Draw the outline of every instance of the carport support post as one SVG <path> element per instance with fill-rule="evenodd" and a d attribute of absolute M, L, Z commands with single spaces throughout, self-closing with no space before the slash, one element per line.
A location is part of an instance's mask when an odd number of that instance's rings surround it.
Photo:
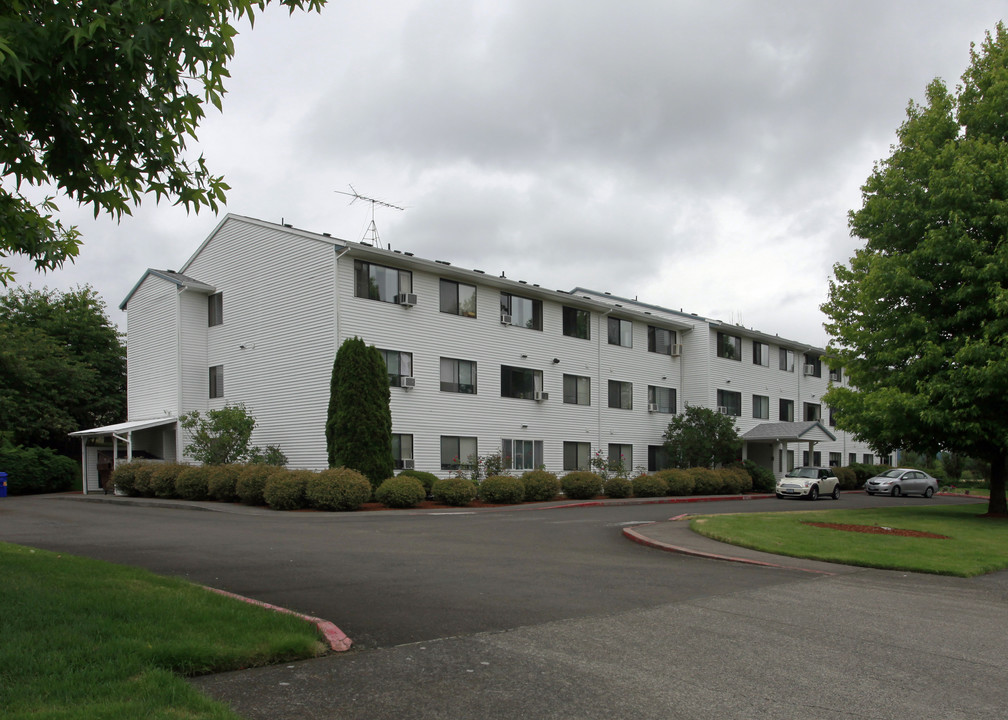
<path fill-rule="evenodd" d="M 82 479 L 83 495 L 88 495 L 88 486 L 87 477 L 88 461 L 86 449 L 86 436 L 81 435 Z"/>
<path fill-rule="evenodd" d="M 808 456 L 809 458 L 808 465 L 815 465 L 814 458 L 814 449 L 816 442 L 811 440 L 808 443 Z"/>

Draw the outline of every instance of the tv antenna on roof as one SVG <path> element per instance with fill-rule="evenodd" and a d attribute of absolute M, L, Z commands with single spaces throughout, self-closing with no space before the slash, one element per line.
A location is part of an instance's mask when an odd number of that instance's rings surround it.
<path fill-rule="evenodd" d="M 380 239 L 375 221 L 375 206 L 378 205 L 402 211 L 406 208 L 373 198 L 364 196 L 358 193 L 351 185 L 347 184 L 350 188 L 351 192 L 341 191 L 333 191 L 339 194 L 350 196 L 353 200 L 349 201 L 351 205 L 358 200 L 366 201 L 371 203 L 371 219 L 369 227 L 363 236 L 362 241 L 377 247 L 381 247 Z"/>

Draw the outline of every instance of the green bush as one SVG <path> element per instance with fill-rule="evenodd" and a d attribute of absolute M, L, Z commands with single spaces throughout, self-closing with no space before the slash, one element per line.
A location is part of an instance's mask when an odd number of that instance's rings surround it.
<path fill-rule="evenodd" d="M 27 448 L 6 446 L 0 452 L 0 471 L 8 473 L 7 486 L 9 495 L 20 495 L 68 491 L 73 488 L 74 482 L 79 476 L 79 465 L 72 459 L 58 454 L 48 448 L 36 447 Z"/>
<path fill-rule="evenodd" d="M 305 497 L 309 505 L 320 510 L 333 511 L 353 511 L 359 509 L 361 505 L 370 501 L 374 490 L 370 482 L 361 472 L 345 467 L 326 469 L 318 473 L 312 473 L 312 477 L 306 481 Z"/>
<path fill-rule="evenodd" d="M 668 482 L 658 474 L 645 474 L 634 478 L 632 482 L 633 493 L 635 497 L 643 498 L 652 497 L 662 497 L 669 494 Z"/>
<path fill-rule="evenodd" d="M 306 486 L 317 474 L 309 470 L 279 471 L 268 478 L 263 489 L 263 497 L 267 505 L 273 510 L 286 511 L 300 509 L 306 507 Z"/>
<path fill-rule="evenodd" d="M 437 479 L 432 488 L 433 499 L 437 502 L 454 506 L 466 506 L 476 497 L 476 485 L 467 478 L 454 478 Z"/>
<path fill-rule="evenodd" d="M 175 480 L 175 493 L 177 497 L 186 500 L 199 501 L 208 499 L 208 474 L 206 466 L 190 466 L 183 469 L 179 472 Z"/>
<path fill-rule="evenodd" d="M 237 482 L 245 466 L 238 464 L 228 464 L 226 465 L 210 465 L 204 466 L 207 477 L 209 497 L 222 502 L 234 502 L 238 500 L 237 487 Z"/>
<path fill-rule="evenodd" d="M 574 471 L 566 474 L 561 480 L 562 491 L 568 499 L 591 499 L 601 494 L 603 489 L 603 480 L 599 475 L 586 471 Z"/>
<path fill-rule="evenodd" d="M 710 495 L 722 493 L 723 485 L 722 478 L 713 469 L 707 468 L 690 468 L 689 471 L 694 481 L 694 494 L 699 495 Z"/>
<path fill-rule="evenodd" d="M 375 500 L 389 508 L 413 508 L 426 498 L 427 493 L 420 479 L 411 475 L 400 474 L 400 475 L 386 480 L 375 490 Z"/>
<path fill-rule="evenodd" d="M 431 496 L 433 485 L 438 480 L 437 476 L 432 473 L 413 469 L 404 469 L 397 476 L 402 476 L 413 477 L 420 480 L 427 496 Z"/>
<path fill-rule="evenodd" d="M 158 467 L 158 463 L 146 462 L 139 462 L 135 468 L 134 477 L 134 485 L 138 495 L 145 497 L 154 497 L 153 479 L 154 473 Z"/>
<path fill-rule="evenodd" d="M 607 497 L 617 499 L 630 497 L 633 493 L 633 486 L 631 481 L 623 477 L 613 477 L 604 481 L 603 486 L 603 494 Z"/>
<path fill-rule="evenodd" d="M 177 463 L 169 462 L 155 464 L 149 483 L 149 487 L 154 497 L 161 498 L 172 498 L 177 497 L 176 493 L 175 482 L 178 476 L 187 466 Z"/>
<path fill-rule="evenodd" d="M 851 490 L 856 489 L 860 486 L 855 471 L 849 467 L 837 467 L 833 469 L 840 482 L 840 488 L 843 490 Z"/>
<path fill-rule="evenodd" d="M 774 492 L 776 485 L 776 479 L 772 471 L 748 459 L 742 462 L 741 465 L 749 475 L 751 480 L 751 489 L 756 492 L 767 493 Z"/>
<path fill-rule="evenodd" d="M 251 464 L 241 468 L 236 484 L 236 493 L 241 502 L 246 505 L 259 506 L 265 504 L 264 491 L 267 480 L 274 475 L 285 472 L 282 468 L 263 464 Z"/>
<path fill-rule="evenodd" d="M 524 483 L 520 478 L 504 475 L 495 475 L 486 478 L 480 485 L 478 491 L 479 498 L 484 502 L 498 504 L 516 504 L 524 501 L 526 491 Z"/>
<path fill-rule="evenodd" d="M 525 488 L 525 501 L 532 502 L 543 502 L 552 500 L 560 493 L 560 482 L 556 475 L 544 470 L 529 470 L 522 474 L 521 479 Z"/>
<path fill-rule="evenodd" d="M 885 471 L 891 468 L 887 465 L 875 465 L 860 463 L 851 463 L 848 467 L 855 472 L 857 480 L 857 486 L 864 484 L 868 479 Z"/>
<path fill-rule="evenodd" d="M 752 480 L 750 474 L 745 468 L 739 465 L 732 467 L 725 467 L 715 470 L 722 480 L 722 487 L 721 492 L 725 494 L 736 494 L 750 492 L 752 489 Z"/>
<path fill-rule="evenodd" d="M 665 480 L 668 486 L 668 494 L 674 496 L 685 496 L 693 494 L 694 490 L 694 480 L 692 475 L 688 470 L 682 469 L 666 469 L 660 471 L 655 474 Z"/>
<path fill-rule="evenodd" d="M 118 465 L 113 472 L 111 477 L 114 489 L 123 494 L 129 496 L 138 496 L 142 494 L 137 485 L 137 476 L 139 467 L 143 462 L 135 460 L 130 462 Z"/>

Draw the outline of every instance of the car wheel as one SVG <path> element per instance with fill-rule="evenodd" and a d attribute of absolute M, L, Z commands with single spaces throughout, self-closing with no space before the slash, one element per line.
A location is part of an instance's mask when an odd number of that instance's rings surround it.
<path fill-rule="evenodd" d="M 930 487 L 927 487 L 924 493 L 924 497 L 929 499 L 933 496 L 934 492 L 933 488 L 929 486 Z"/>
<path fill-rule="evenodd" d="M 812 501 L 818 500 L 819 492 L 818 486 L 813 485 L 810 489 L 808 496 L 809 500 Z"/>
<path fill-rule="evenodd" d="M 900 488 L 899 486 L 893 486 L 890 493 L 892 497 L 899 497 L 901 493 Z"/>
<path fill-rule="evenodd" d="M 839 500 L 840 496 L 840 491 L 839 484 L 837 484 L 834 488 L 832 493 L 831 494 L 832 499 L 835 500 Z"/>

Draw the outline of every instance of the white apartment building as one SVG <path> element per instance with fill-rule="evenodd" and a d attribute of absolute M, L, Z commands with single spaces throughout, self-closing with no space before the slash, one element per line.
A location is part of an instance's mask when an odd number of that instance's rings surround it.
<path fill-rule="evenodd" d="M 833 426 L 821 399 L 830 382 L 844 382 L 823 365 L 823 349 L 746 328 L 580 288 L 566 293 L 453 265 L 237 215 L 227 215 L 179 271 L 147 270 L 120 305 L 127 313 L 128 377 L 128 423 L 79 432 L 85 452 L 85 487 L 98 490 L 98 461 L 137 456 L 184 461 L 185 437 L 176 420 L 182 413 L 244 403 L 257 420 L 253 444 L 280 446 L 292 467 L 321 469 L 327 465 L 325 429 L 332 363 L 342 341 L 357 335 L 383 352 L 390 375 L 394 454 L 398 465 L 447 475 L 471 455 L 502 451 L 510 467 L 517 471 L 542 465 L 555 473 L 588 467 L 592 455 L 622 459 L 629 470 L 661 468 L 663 435 L 672 416 L 688 404 L 711 407 L 734 417 L 745 442 L 744 454 L 781 475 L 795 465 L 873 462 L 872 449 Z"/>

